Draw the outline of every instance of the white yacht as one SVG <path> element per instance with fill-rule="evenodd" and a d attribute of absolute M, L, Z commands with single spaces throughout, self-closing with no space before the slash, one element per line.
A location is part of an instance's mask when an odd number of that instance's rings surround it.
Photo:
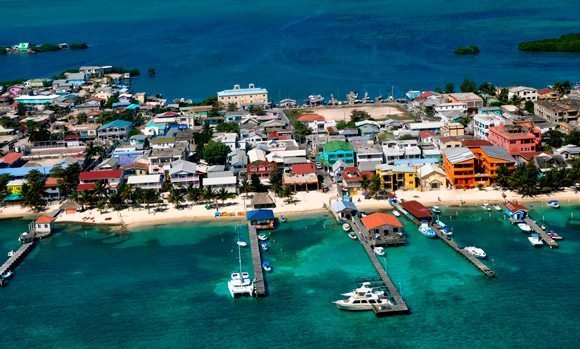
<path fill-rule="evenodd" d="M 333 302 L 340 310 L 357 311 L 364 311 L 371 310 L 375 307 L 389 307 L 394 306 L 392 302 L 386 298 L 382 292 L 374 292 L 372 288 L 370 288 L 368 283 L 363 283 L 362 286 L 349 293 L 343 295 L 350 297 L 348 299 L 340 300 Z"/>
<path fill-rule="evenodd" d="M 484 250 L 483 249 L 472 246 L 468 246 L 463 249 L 477 258 L 483 259 L 486 258 L 486 254 Z"/>
<path fill-rule="evenodd" d="M 529 237 L 528 238 L 529 242 L 535 247 L 539 247 L 543 245 L 543 243 L 541 239 L 535 234 Z"/>
<path fill-rule="evenodd" d="M 432 229 L 427 223 L 422 223 L 419 227 L 419 229 L 418 229 L 420 233 L 427 237 L 432 238 L 436 237 L 436 234 Z"/>
<path fill-rule="evenodd" d="M 231 274 L 231 278 L 228 282 L 228 289 L 233 299 L 238 295 L 246 295 L 253 296 L 255 290 L 253 281 L 250 277 L 249 273 L 242 271 L 241 256 L 241 252 L 240 247 L 238 247 L 239 261 L 239 272 L 235 272 Z"/>
<path fill-rule="evenodd" d="M 532 229 L 528 224 L 524 223 L 519 223 L 517 224 L 520 229 L 525 232 L 530 232 Z"/>

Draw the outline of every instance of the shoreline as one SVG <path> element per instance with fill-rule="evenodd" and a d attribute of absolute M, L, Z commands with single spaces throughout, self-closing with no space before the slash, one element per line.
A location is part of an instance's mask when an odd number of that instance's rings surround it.
<path fill-rule="evenodd" d="M 62 213 L 56 219 L 56 224 L 78 224 L 119 228 L 129 231 L 133 228 L 137 228 L 170 224 L 204 222 L 234 222 L 245 221 L 244 200 L 247 204 L 250 200 L 240 197 L 227 201 L 227 205 L 221 207 L 220 212 L 229 214 L 225 216 L 215 217 L 215 209 L 207 210 L 204 204 L 190 205 L 177 209 L 169 205 L 161 212 L 145 208 L 135 209 L 131 208 L 118 211 L 103 211 L 102 213 L 95 209 L 70 214 Z M 504 202 L 503 193 L 506 200 L 524 203 L 543 203 L 553 199 L 558 200 L 563 204 L 580 204 L 580 195 L 573 190 L 569 189 L 548 195 L 542 195 L 531 197 L 523 197 L 516 193 L 507 191 L 469 189 L 471 190 L 449 190 L 422 192 L 418 191 L 396 191 L 397 198 L 407 201 L 416 200 L 427 206 L 468 207 L 475 207 L 484 203 L 495 204 Z M 311 215 L 329 213 L 329 203 L 338 199 L 335 191 L 325 193 L 319 192 L 298 192 L 294 197 L 294 202 L 290 204 L 278 197 L 271 196 L 276 204 L 273 210 L 276 216 L 283 214 L 288 217 L 298 217 L 304 215 Z M 59 203 L 53 203 L 42 213 L 35 213 L 20 207 L 7 207 L 0 209 L 0 219 L 34 219 L 42 215 L 58 209 Z M 353 201 L 361 211 L 384 211 L 393 209 L 386 200 L 365 199 L 360 194 L 352 197 Z"/>

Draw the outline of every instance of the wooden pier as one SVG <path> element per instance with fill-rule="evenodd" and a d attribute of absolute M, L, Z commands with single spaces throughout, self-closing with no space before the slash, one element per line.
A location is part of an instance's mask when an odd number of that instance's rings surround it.
<path fill-rule="evenodd" d="M 366 236 L 363 232 L 366 230 L 359 217 L 354 217 L 352 223 L 352 227 L 358 238 L 368 255 L 373 265 L 377 271 L 382 281 L 387 288 L 394 306 L 376 306 L 372 308 L 377 316 L 385 315 L 391 315 L 408 313 L 409 309 L 390 278 L 374 252 L 370 242 L 367 238 L 368 234 Z"/>
<path fill-rule="evenodd" d="M 524 219 L 525 223 L 529 225 L 534 231 L 534 232 L 538 234 L 544 242 L 545 243 L 551 248 L 558 248 L 559 246 L 557 242 L 549 236 L 545 230 L 544 230 L 537 224 L 536 224 L 529 216 Z"/>
<path fill-rule="evenodd" d="M 35 245 L 35 241 L 32 241 L 23 243 L 21 247 L 15 252 L 13 256 L 9 257 L 7 261 L 0 267 L 0 275 L 3 275 L 9 271 L 13 271 L 23 260 L 26 255 L 30 252 Z M 7 281 L 0 278 L 0 286 L 4 286 Z"/>
<path fill-rule="evenodd" d="M 254 273 L 254 279 L 255 293 L 257 297 L 265 297 L 267 293 L 265 283 L 264 274 L 262 266 L 262 261 L 259 241 L 257 235 L 257 228 L 248 222 L 249 237 L 252 256 L 253 269 Z"/>

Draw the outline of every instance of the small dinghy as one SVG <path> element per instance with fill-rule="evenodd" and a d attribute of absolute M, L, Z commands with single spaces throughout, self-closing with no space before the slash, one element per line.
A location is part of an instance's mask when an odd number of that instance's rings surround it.
<path fill-rule="evenodd" d="M 375 254 L 377 254 L 379 256 L 384 256 L 386 254 L 383 247 L 375 247 L 373 250 Z"/>
<path fill-rule="evenodd" d="M 349 223 L 344 223 L 342 226 L 343 231 L 347 232 L 350 231 L 351 227 Z"/>
<path fill-rule="evenodd" d="M 262 233 L 258 235 L 258 239 L 261 241 L 265 241 L 268 240 L 269 236 L 268 234 Z"/>
<path fill-rule="evenodd" d="M 239 239 L 237 242 L 237 245 L 241 247 L 245 247 L 247 246 L 247 242 L 243 240 Z"/>
<path fill-rule="evenodd" d="M 10 257 L 14 256 L 15 252 L 16 251 L 12 250 L 10 251 L 9 251 L 7 255 L 9 256 L 7 257 Z"/>
<path fill-rule="evenodd" d="M 269 249 L 269 244 L 266 242 L 261 242 L 260 245 L 262 250 L 265 251 Z"/>
<path fill-rule="evenodd" d="M 269 261 L 265 261 L 262 263 L 262 267 L 265 271 L 270 272 L 272 269 L 271 263 Z"/>
<path fill-rule="evenodd" d="M 357 240 L 357 236 L 354 232 L 350 232 L 349 234 L 348 232 L 348 236 L 353 240 Z"/>

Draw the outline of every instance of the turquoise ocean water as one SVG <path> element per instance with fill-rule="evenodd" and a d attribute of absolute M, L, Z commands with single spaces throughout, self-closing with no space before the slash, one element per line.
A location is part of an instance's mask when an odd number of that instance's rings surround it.
<path fill-rule="evenodd" d="M 150 348 L 233 347 L 237 348 L 300 347 L 316 348 L 337 347 L 457 348 L 472 347 L 503 348 L 573 348 L 579 343 L 580 275 L 577 256 L 580 245 L 580 205 L 565 205 L 559 210 L 549 209 L 537 203 L 532 215 L 549 225 L 566 238 L 556 250 L 531 248 L 525 235 L 496 212 L 486 213 L 480 208 L 443 208 L 444 220 L 451 224 L 460 243 L 484 248 L 497 275 L 497 279 L 488 279 L 442 242 L 425 238 L 408 221 L 404 220 L 409 245 L 388 249 L 384 263 L 412 311 L 410 315 L 377 319 L 372 313 L 351 313 L 338 311 L 331 301 L 341 298 L 340 294 L 352 290 L 356 277 L 376 275 L 361 245 L 349 239 L 328 214 L 293 218 L 276 230 L 265 258 L 272 262 L 275 271 L 267 275 L 270 295 L 263 299 L 230 299 L 226 283 L 237 264 L 236 236 L 247 236 L 247 229 L 241 224 L 191 223 L 140 228 L 120 237 L 103 228 L 67 225 L 56 235 L 42 241 L 16 272 L 9 286 L 0 290 L 0 326 L 4 343 L 16 348 L 94 348 L 107 347 Z M 0 221 L 0 251 L 7 251 L 18 246 L 16 237 L 28 225 L 24 220 Z M 251 269 L 249 249 L 243 249 L 244 268 Z"/>
<path fill-rule="evenodd" d="M 542 87 L 557 80 L 580 81 L 579 54 L 543 53 L 523 53 L 516 50 L 519 41 L 545 38 L 578 31 L 580 27 L 580 2 L 576 0 L 478 1 L 444 0 L 321 0 L 317 1 L 219 0 L 214 1 L 200 0 L 106 0 L 96 1 L 80 0 L 0 0 L 0 46 L 22 42 L 88 42 L 89 50 L 28 55 L 0 56 L 0 80 L 46 77 L 80 65 L 109 64 L 141 69 L 144 74 L 134 82 L 134 89 L 176 97 L 204 98 L 237 83 L 245 85 L 252 82 L 269 89 L 271 98 L 276 101 L 286 97 L 303 98 L 313 93 L 332 94 L 342 99 L 349 90 L 368 91 L 371 96 L 388 96 L 393 85 L 397 97 L 409 89 L 432 89 L 449 81 L 458 84 L 467 76 L 479 82 L 491 81 L 499 85 L 521 84 Z M 477 57 L 457 57 L 452 53 L 456 46 L 477 44 L 483 52 Z M 150 79 L 145 72 L 150 67 L 156 67 L 159 76 Z"/>

